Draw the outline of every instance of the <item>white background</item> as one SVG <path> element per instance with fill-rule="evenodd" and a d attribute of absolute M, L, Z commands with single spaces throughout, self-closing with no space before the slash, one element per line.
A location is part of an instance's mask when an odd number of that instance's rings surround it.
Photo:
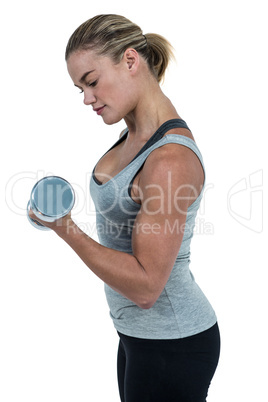
<path fill-rule="evenodd" d="M 124 122 L 114 126 L 105 126 L 99 116 L 93 115 L 90 108 L 83 105 L 82 98 L 68 76 L 64 59 L 65 46 L 70 35 L 79 24 L 98 13 L 115 13 L 124 15 L 142 27 L 144 33 L 157 32 L 169 39 L 174 46 L 177 62 L 170 66 L 163 88 L 190 127 L 203 154 L 207 173 L 207 187 L 197 223 L 197 234 L 193 242 L 191 268 L 198 282 L 208 297 L 217 313 L 222 337 L 221 360 L 210 389 L 208 402 L 267 401 L 267 274 L 267 226 L 265 210 L 267 167 L 266 149 L 267 145 L 267 9 L 264 1 L 231 1 L 193 0 L 159 2 L 139 0 L 132 2 L 120 0 L 97 2 L 78 0 L 36 2 L 32 0 L 18 1 L 9 0 L 0 9 L 1 49 L 1 211 L 0 344 L 0 402 L 48 402 L 119 401 L 116 376 L 117 335 L 110 320 L 101 281 L 90 272 L 68 246 L 53 233 L 38 231 L 29 224 L 24 214 L 32 186 L 44 175 L 55 174 L 64 177 L 74 185 L 77 195 L 74 218 L 89 233 L 95 236 L 93 207 L 87 191 L 89 175 L 97 160 L 117 139 Z"/>

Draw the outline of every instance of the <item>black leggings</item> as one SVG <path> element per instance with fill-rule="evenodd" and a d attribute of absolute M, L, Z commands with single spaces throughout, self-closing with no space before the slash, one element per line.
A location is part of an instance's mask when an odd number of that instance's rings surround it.
<path fill-rule="evenodd" d="M 212 328 L 196 335 L 180 339 L 170 340 L 150 340 L 131 337 L 119 333 L 120 339 L 118 353 L 118 380 L 120 397 L 122 402 L 205 402 L 207 395 L 209 386 L 216 369 L 218 363 L 220 351 L 220 336 L 218 326 L 216 323 Z"/>

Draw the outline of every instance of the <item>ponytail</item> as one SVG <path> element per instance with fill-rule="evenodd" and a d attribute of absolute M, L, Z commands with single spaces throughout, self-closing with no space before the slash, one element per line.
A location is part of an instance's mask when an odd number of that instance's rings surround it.
<path fill-rule="evenodd" d="M 147 41 L 147 60 L 150 68 L 156 77 L 159 83 L 163 80 L 165 72 L 170 61 L 174 58 L 173 49 L 171 45 L 163 36 L 157 34 L 149 33 L 144 35 Z"/>

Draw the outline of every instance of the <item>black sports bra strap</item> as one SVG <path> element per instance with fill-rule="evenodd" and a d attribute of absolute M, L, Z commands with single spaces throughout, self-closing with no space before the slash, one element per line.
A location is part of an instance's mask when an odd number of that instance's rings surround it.
<path fill-rule="evenodd" d="M 131 161 L 130 164 L 147 149 L 153 145 L 163 137 L 166 132 L 174 128 L 185 128 L 189 130 L 189 129 L 185 121 L 181 119 L 171 119 L 162 124 L 157 130 L 149 139 L 141 149 Z M 105 155 L 123 141 L 124 141 L 128 133 L 128 131 L 126 131 L 119 139 L 103 156 Z M 96 178 L 94 174 L 95 170 L 95 166 L 92 174 L 95 181 L 99 184 L 101 184 Z"/>
<path fill-rule="evenodd" d="M 162 124 L 152 136 L 146 143 L 138 153 L 132 161 L 136 159 L 139 156 L 147 149 L 153 145 L 163 137 L 166 132 L 174 128 L 185 128 L 189 130 L 189 129 L 185 121 L 181 119 L 171 119 L 173 120 L 169 120 Z"/>
<path fill-rule="evenodd" d="M 185 121 L 181 119 L 171 119 L 173 120 L 169 120 L 162 124 L 149 140 L 146 143 L 136 156 L 134 157 L 133 161 L 147 149 L 153 145 L 157 142 L 163 137 L 166 132 L 174 128 L 185 128 L 189 130 L 190 131 Z M 145 161 L 143 163 L 137 171 L 131 181 L 128 188 L 128 192 L 130 199 L 131 197 L 131 191 L 135 178 L 139 172 L 140 172 L 144 165 Z"/>

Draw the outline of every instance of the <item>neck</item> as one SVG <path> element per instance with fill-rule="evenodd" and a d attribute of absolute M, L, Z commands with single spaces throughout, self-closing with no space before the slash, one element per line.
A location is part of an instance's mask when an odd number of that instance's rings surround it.
<path fill-rule="evenodd" d="M 135 109 L 126 116 L 125 119 L 129 132 L 128 139 L 137 141 L 147 141 L 154 132 L 158 129 L 161 124 L 170 119 L 176 118 L 180 118 L 176 110 L 168 98 L 163 93 L 158 83 L 155 81 L 149 85 L 143 90 Z"/>

